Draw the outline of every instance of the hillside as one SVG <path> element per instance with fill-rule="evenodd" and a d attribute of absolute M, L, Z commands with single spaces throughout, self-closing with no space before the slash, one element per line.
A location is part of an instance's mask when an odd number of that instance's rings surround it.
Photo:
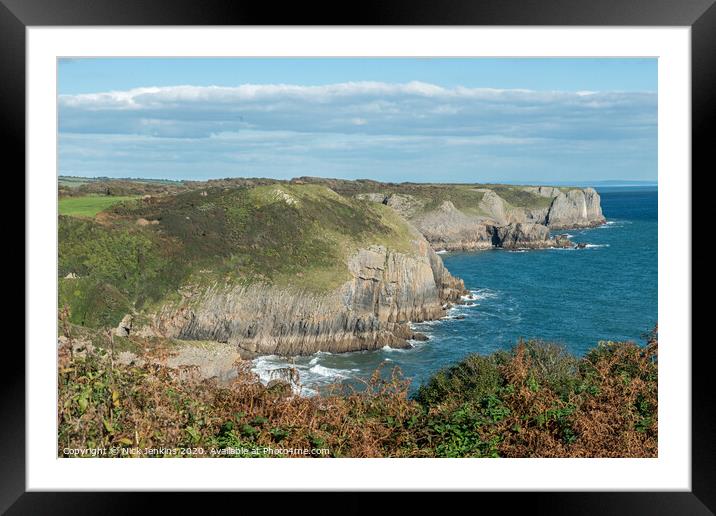
<path fill-rule="evenodd" d="M 119 333 L 132 332 L 188 340 L 206 340 L 231 343 L 248 355 L 258 353 L 297 354 L 377 348 L 385 345 L 404 346 L 413 335 L 407 323 L 442 317 L 445 303 L 458 300 L 463 291 L 462 283 L 450 275 L 420 233 L 387 206 L 342 196 L 322 185 L 275 184 L 271 185 L 197 189 L 172 195 L 152 196 L 116 204 L 92 218 L 59 216 L 59 255 L 60 305 L 69 307 L 71 323 L 96 328 L 120 326 Z"/>

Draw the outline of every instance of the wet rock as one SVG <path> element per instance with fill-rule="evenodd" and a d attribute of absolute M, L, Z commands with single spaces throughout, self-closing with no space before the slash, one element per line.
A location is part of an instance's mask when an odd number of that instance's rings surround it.
<path fill-rule="evenodd" d="M 557 235 L 554 240 L 554 247 L 565 248 L 575 247 L 573 243 L 572 243 L 567 235 L 561 234 L 562 235 Z"/>

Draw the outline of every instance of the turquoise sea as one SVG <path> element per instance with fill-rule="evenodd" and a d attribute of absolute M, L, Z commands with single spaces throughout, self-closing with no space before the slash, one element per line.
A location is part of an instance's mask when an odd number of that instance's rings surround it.
<path fill-rule="evenodd" d="M 404 350 L 391 349 L 343 354 L 321 353 L 291 360 L 300 373 L 305 394 L 310 394 L 322 385 L 343 381 L 358 385 L 357 378 L 367 378 L 379 366 L 399 366 L 405 376 L 412 380 L 411 389 L 415 389 L 439 369 L 457 362 L 470 353 L 488 353 L 513 346 L 520 338 L 534 338 L 560 343 L 579 356 L 602 340 L 631 340 L 643 342 L 643 337 L 657 322 L 657 250 L 657 187 L 598 187 L 607 224 L 593 229 L 562 231 L 572 235 L 572 241 L 588 243 L 585 249 L 555 249 L 520 251 L 495 250 L 441 254 L 450 272 L 463 279 L 472 294 L 466 305 L 455 307 L 446 319 L 413 325 L 415 329 L 430 336 L 427 342 L 415 342 L 413 348 Z M 262 357 L 254 361 L 254 369 L 265 379 L 270 378 L 272 369 L 287 366 L 286 361 L 277 357 Z"/>

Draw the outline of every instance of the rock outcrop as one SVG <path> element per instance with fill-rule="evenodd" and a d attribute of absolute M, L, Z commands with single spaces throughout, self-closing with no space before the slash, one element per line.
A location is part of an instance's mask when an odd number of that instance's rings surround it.
<path fill-rule="evenodd" d="M 508 212 L 504 200 L 492 190 L 485 190 L 484 195 L 477 207 L 486 214 L 491 225 L 500 226 L 506 225 L 508 222 Z"/>
<path fill-rule="evenodd" d="M 545 225 L 530 223 L 515 223 L 493 228 L 493 241 L 495 245 L 506 249 L 527 248 L 535 248 L 554 247 L 555 241 L 550 238 L 549 230 Z"/>
<path fill-rule="evenodd" d="M 468 215 L 457 209 L 451 201 L 444 201 L 437 210 L 422 214 L 411 221 L 436 250 L 472 250 L 487 249 L 493 246 L 492 237 L 487 225 L 483 219 Z"/>
<path fill-rule="evenodd" d="M 499 225 L 494 221 L 467 215 L 456 209 L 450 201 L 445 201 L 438 210 L 423 215 L 412 221 L 436 250 L 459 251 L 481 250 L 494 248 L 517 249 L 536 249 L 556 247 L 568 247 L 572 245 L 566 237 L 553 238 L 550 233 L 550 227 L 543 222 L 533 222 L 534 218 L 510 215 L 509 222 Z"/>
<path fill-rule="evenodd" d="M 591 227 L 605 223 L 605 219 L 602 213 L 599 194 L 593 188 L 587 188 L 583 189 L 571 189 L 567 193 L 561 192 L 554 198 L 547 214 L 545 222 L 550 228 L 556 229 L 560 229 L 584 227 Z"/>
<path fill-rule="evenodd" d="M 411 195 L 394 193 L 387 195 L 380 193 L 368 193 L 358 194 L 361 198 L 390 206 L 414 225 L 425 237 L 435 250 L 462 251 L 489 249 L 494 247 L 507 248 L 544 248 L 573 246 L 566 237 L 554 238 L 550 235 L 550 230 L 591 227 L 605 223 L 598 194 L 593 188 L 577 189 L 563 189 L 556 187 L 540 186 L 536 187 L 512 187 L 520 191 L 549 201 L 540 200 L 532 205 L 514 205 L 507 202 L 497 192 L 487 188 L 471 188 L 472 192 L 481 193 L 482 197 L 471 210 L 458 209 L 451 200 L 443 200 L 436 209 L 424 210 L 425 201 Z"/>
<path fill-rule="evenodd" d="M 386 346 L 407 348 L 409 339 L 415 337 L 409 323 L 435 319 L 445 316 L 445 306 L 458 301 L 465 290 L 462 280 L 452 277 L 425 239 L 419 239 L 414 254 L 395 253 L 382 246 L 372 246 L 360 250 L 349 258 L 348 266 L 351 278 L 336 291 L 320 294 L 263 284 L 230 287 L 216 285 L 176 305 L 166 305 L 153 318 L 150 332 L 167 337 L 188 340 L 205 340 L 223 342 L 235 345 L 244 357 L 266 354 L 287 355 L 305 355 L 319 351 L 340 352 L 375 349 Z"/>
<path fill-rule="evenodd" d="M 132 330 L 133 324 L 133 316 L 130 314 L 126 314 L 122 319 L 115 330 L 115 335 L 119 336 L 124 337 L 128 336 Z"/>

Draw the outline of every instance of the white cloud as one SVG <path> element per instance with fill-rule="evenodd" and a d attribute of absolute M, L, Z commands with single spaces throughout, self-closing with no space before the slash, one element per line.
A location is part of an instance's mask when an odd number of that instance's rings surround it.
<path fill-rule="evenodd" d="M 382 170 L 404 170 L 409 174 L 427 174 L 436 167 L 457 171 L 473 174 L 476 168 L 524 175 L 526 166 L 532 171 L 575 169 L 575 174 L 594 173 L 599 165 L 619 170 L 618 162 L 655 171 L 656 157 L 656 93 L 592 92 L 566 92 L 454 87 L 448 88 L 426 83 L 351 82 L 318 86 L 282 84 L 245 84 L 234 87 L 199 86 L 148 87 L 122 91 L 60 96 L 60 172 L 69 174 L 84 168 L 91 176 L 159 168 L 184 174 L 235 175 L 316 174 L 368 176 Z M 252 171 L 233 169 L 240 164 Z"/>
<path fill-rule="evenodd" d="M 372 132 L 418 132 L 443 131 L 448 126 L 456 133 L 499 131 L 501 125 L 527 128 L 536 122 L 557 118 L 564 126 L 574 117 L 617 116 L 628 119 L 648 111 L 654 116 L 650 124 L 655 124 L 656 95 L 651 93 L 545 92 L 456 87 L 451 89 L 420 82 L 398 83 L 351 82 L 319 86 L 245 84 L 236 87 L 194 86 L 152 87 L 113 92 L 59 96 L 61 130 L 76 132 L 145 133 L 172 136 L 193 136 L 248 127 L 276 130 L 280 129 L 335 132 L 370 123 Z M 593 124 L 607 126 L 604 120 L 597 118 Z"/>

